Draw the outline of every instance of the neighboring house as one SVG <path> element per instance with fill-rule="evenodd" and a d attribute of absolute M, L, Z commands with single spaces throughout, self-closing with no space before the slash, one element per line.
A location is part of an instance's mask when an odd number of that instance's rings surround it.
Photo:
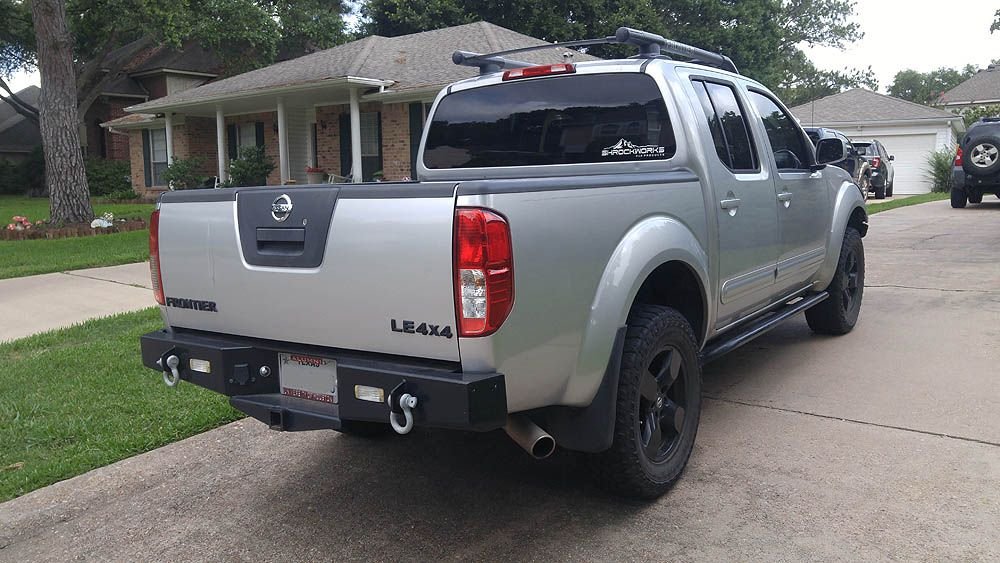
<path fill-rule="evenodd" d="M 874 138 L 880 140 L 894 158 L 894 194 L 929 193 L 932 185 L 927 172 L 927 160 L 931 152 L 953 147 L 956 135 L 966 130 L 963 120 L 952 113 L 863 89 L 852 89 L 792 108 L 792 112 L 804 126 L 828 127 L 840 130 L 853 140 L 862 141 Z"/>
<path fill-rule="evenodd" d="M 488 52 L 545 44 L 540 40 L 485 22 L 475 23 L 397 37 L 372 36 L 127 108 L 132 115 L 103 124 L 110 130 L 131 134 L 133 182 L 137 190 L 153 194 L 165 188 L 161 173 L 174 158 L 204 157 L 206 174 L 225 178 L 229 163 L 243 146 L 262 146 L 277 166 L 268 179 L 268 184 L 306 183 L 306 168 L 314 166 L 355 181 L 370 180 L 380 171 L 388 181 L 411 177 L 417 149 L 428 107 L 445 84 L 477 75 L 478 69 L 454 65 L 450 55 L 456 50 Z M 538 63 L 563 62 L 563 53 L 558 48 L 525 54 L 521 59 Z M 575 52 L 575 60 L 594 60 L 591 56 Z"/>
<path fill-rule="evenodd" d="M 81 147 L 87 156 L 119 160 L 130 160 L 129 134 L 116 134 L 100 125 L 105 122 L 125 116 L 124 107 L 178 93 L 203 84 L 219 76 L 219 59 L 193 42 L 178 50 L 161 45 L 143 48 L 140 42 L 133 42 L 114 51 L 106 57 L 106 67 L 116 65 L 123 57 L 127 59 L 122 65 L 122 76 L 110 82 L 87 111 L 80 134 Z M 42 142 L 38 125 L 17 113 L 6 102 L 0 102 L 0 159 L 19 160 Z M 15 94 L 25 102 L 37 107 L 41 90 L 36 86 L 31 86 Z"/>
<path fill-rule="evenodd" d="M 991 64 L 985 69 L 978 72 L 965 81 L 941 95 L 936 105 L 958 112 L 967 108 L 985 105 L 1000 104 L 1000 65 Z"/>
<path fill-rule="evenodd" d="M 34 122 L 15 111 L 13 107 L 6 102 L 0 100 L 0 161 L 5 160 L 16 162 L 23 160 L 33 149 L 41 144 L 41 138 L 38 125 Z M 37 86 L 30 86 L 15 93 L 22 101 L 33 106 L 37 107 L 40 91 Z"/>

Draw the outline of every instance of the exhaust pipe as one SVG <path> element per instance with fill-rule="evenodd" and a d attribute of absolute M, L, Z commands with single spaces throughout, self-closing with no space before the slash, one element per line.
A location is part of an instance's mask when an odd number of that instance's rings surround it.
<path fill-rule="evenodd" d="M 512 415 L 507 417 L 507 422 L 504 428 L 509 437 L 530 455 L 536 459 L 544 459 L 550 456 L 555 450 L 555 441 L 553 437 L 538 426 L 525 415 Z"/>

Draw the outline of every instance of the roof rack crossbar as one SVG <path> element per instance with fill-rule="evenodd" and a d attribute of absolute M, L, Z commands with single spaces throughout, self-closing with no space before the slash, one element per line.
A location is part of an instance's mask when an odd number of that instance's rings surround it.
<path fill-rule="evenodd" d="M 553 43 L 483 54 L 472 53 L 464 51 L 456 51 L 452 58 L 455 64 L 466 66 L 474 66 L 480 68 L 480 74 L 489 74 L 505 68 L 522 68 L 533 64 L 503 58 L 508 55 L 553 48 L 571 48 L 607 44 L 625 44 L 638 46 L 640 58 L 656 58 L 666 53 L 683 57 L 697 63 L 715 67 L 734 73 L 739 73 L 733 61 L 727 56 L 664 38 L 660 35 L 626 27 L 619 27 L 614 36 L 594 39 Z"/>

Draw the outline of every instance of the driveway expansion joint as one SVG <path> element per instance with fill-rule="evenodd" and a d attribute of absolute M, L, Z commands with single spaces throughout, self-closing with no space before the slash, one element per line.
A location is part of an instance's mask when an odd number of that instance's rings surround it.
<path fill-rule="evenodd" d="M 719 397 L 705 394 L 702 398 L 736 405 L 772 410 L 787 413 L 803 415 L 818 418 L 886 429 L 898 430 L 913 433 L 968 442 L 996 447 L 1000 447 L 1000 442 L 996 442 L 974 438 L 911 428 L 889 424 L 885 424 L 842 417 L 767 405 L 751 402 Z"/>
<path fill-rule="evenodd" d="M 975 289 L 945 288 L 908 286 L 893 284 L 865 284 L 865 288 L 882 288 L 905 289 L 914 290 L 937 291 L 945 292 L 966 293 L 1000 294 L 999 290 Z"/>
<path fill-rule="evenodd" d="M 64 271 L 59 273 L 69 276 L 98 281 L 112 283 L 129 287 L 144 289 L 151 289 L 151 288 L 138 284 L 127 283 L 109 279 L 83 275 L 69 271 Z"/>

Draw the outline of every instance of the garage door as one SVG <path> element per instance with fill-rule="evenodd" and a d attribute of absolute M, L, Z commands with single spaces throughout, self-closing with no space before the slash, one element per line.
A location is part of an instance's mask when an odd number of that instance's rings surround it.
<path fill-rule="evenodd" d="M 875 137 L 882 142 L 889 154 L 895 157 L 893 164 L 895 173 L 894 186 L 894 194 L 910 194 L 927 193 L 931 191 L 931 183 L 927 176 L 927 160 L 929 156 L 936 148 L 936 136 L 932 134 L 905 134 L 903 135 L 884 135 Z"/>

